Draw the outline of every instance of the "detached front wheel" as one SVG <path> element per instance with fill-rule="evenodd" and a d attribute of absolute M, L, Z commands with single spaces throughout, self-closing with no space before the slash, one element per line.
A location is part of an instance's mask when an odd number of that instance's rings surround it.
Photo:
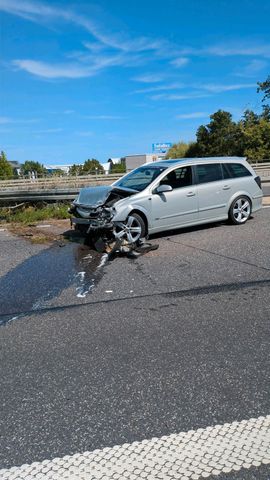
<path fill-rule="evenodd" d="M 251 202 L 248 197 L 244 196 L 239 196 L 239 197 L 235 199 L 231 205 L 229 212 L 229 219 L 233 224 L 240 225 L 246 223 L 246 222 L 249 218 L 251 214 Z"/>
<path fill-rule="evenodd" d="M 114 235 L 116 239 L 121 240 L 125 240 L 130 244 L 138 242 L 139 239 L 145 237 L 146 232 L 146 228 L 145 223 L 141 216 L 137 213 L 133 213 L 129 216 L 125 222 L 115 222 Z"/>

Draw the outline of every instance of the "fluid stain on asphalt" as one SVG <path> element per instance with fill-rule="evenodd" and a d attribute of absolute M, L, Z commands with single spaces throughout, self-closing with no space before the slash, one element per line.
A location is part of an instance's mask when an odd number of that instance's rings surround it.
<path fill-rule="evenodd" d="M 0 279 L 0 315 L 10 315 L 13 319 L 15 314 L 36 310 L 44 306 L 48 306 L 50 300 L 56 297 L 65 289 L 74 285 L 74 296 L 81 297 L 85 297 L 94 287 L 101 276 L 102 268 L 106 260 L 103 255 L 92 250 L 88 246 L 71 243 L 65 244 L 57 244 L 24 261 Z M 8 322 L 6 317 L 2 322 L 0 318 L 0 324 Z"/>

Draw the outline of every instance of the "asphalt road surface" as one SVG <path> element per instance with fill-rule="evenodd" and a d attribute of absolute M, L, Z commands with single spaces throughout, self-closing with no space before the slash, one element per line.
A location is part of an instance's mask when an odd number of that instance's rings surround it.
<path fill-rule="evenodd" d="M 73 243 L 47 248 L 13 237 L 7 231 L 0 231 L 1 267 L 0 288 L 0 359 L 1 379 L 0 402 L 0 468 L 9 467 L 150 438 L 268 415 L 270 411 L 269 361 L 270 343 L 269 331 L 270 285 L 270 208 L 265 208 L 243 227 L 219 224 L 167 233 L 150 240 L 160 248 L 134 260 L 119 256 L 111 261 L 79 244 Z M 270 479 L 269 465 L 243 471 L 215 477 L 219 479 Z"/>

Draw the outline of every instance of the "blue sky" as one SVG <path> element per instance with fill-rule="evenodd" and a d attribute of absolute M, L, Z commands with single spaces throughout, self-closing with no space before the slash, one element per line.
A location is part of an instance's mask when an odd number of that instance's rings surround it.
<path fill-rule="evenodd" d="M 256 93 L 256 82 L 264 80 L 270 72 L 270 1 L 263 0 L 258 4 L 252 0 L 100 0 L 96 2 L 63 0 L 42 2 L 18 0 L 0 0 L 1 30 L 0 75 L 0 149 L 4 150 L 10 160 L 36 160 L 46 164 L 81 163 L 92 156 L 103 162 L 111 157 L 150 152 L 153 142 L 188 141 L 194 139 L 198 125 L 209 122 L 209 115 L 220 108 L 230 111 L 237 120 L 246 108 L 261 110 L 261 96 Z"/>

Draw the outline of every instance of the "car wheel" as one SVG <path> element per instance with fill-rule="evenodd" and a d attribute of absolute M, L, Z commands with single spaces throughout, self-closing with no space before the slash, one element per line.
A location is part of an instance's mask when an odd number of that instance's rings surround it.
<path fill-rule="evenodd" d="M 251 214 L 251 202 L 248 197 L 244 196 L 240 196 L 234 200 L 231 205 L 229 212 L 229 219 L 233 224 L 240 225 L 246 223 L 246 222 L 249 218 Z"/>
<path fill-rule="evenodd" d="M 138 243 L 139 239 L 144 237 L 146 233 L 146 228 L 145 223 L 141 216 L 137 213 L 133 213 L 129 216 L 125 222 L 115 222 L 114 234 L 116 239 L 129 241 L 127 243 Z"/>

